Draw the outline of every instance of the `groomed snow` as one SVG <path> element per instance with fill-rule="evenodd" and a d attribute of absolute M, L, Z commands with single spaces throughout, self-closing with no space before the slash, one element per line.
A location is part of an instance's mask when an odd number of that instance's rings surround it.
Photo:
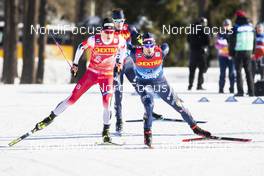
<path fill-rule="evenodd" d="M 94 144 L 101 141 L 102 121 L 102 105 L 100 91 L 96 85 L 90 90 L 73 106 L 56 119 L 50 126 L 12 147 L 7 147 L 8 143 L 13 139 L 32 129 L 36 123 L 48 115 L 58 103 L 69 95 L 74 86 L 66 83 L 69 79 L 68 66 L 64 61 L 48 61 L 46 66 L 45 85 L 0 85 L 0 176 L 18 175 L 35 176 L 46 176 L 50 175 L 63 176 L 103 175 L 112 176 L 120 175 L 125 176 L 144 176 L 148 175 L 155 176 L 181 175 L 192 176 L 221 176 L 225 175 L 240 176 L 262 176 L 264 172 L 263 165 L 264 143 L 263 114 L 264 104 L 252 104 L 256 97 L 245 97 L 237 98 L 238 102 L 224 102 L 231 94 L 217 94 L 218 69 L 209 69 L 205 79 L 205 87 L 208 91 L 186 91 L 187 86 L 188 68 L 170 68 L 165 70 L 168 79 L 193 115 L 195 119 L 209 121 L 205 124 L 200 124 L 201 127 L 211 131 L 215 135 L 231 137 L 252 138 L 252 142 L 247 143 L 216 141 L 205 141 L 189 143 L 180 142 L 183 138 L 196 137 L 185 123 L 173 122 L 153 122 L 153 136 L 154 150 L 146 149 L 143 143 L 143 123 L 125 123 L 125 132 L 122 137 L 112 136 L 114 141 L 126 144 L 122 146 L 99 146 Z M 134 90 L 126 80 L 123 102 L 123 115 L 125 119 L 141 119 L 143 114 L 143 107 L 138 96 L 133 95 Z M 155 97 L 155 112 L 160 113 L 169 118 L 182 118 L 174 110 L 159 99 Z M 209 99 L 207 103 L 197 102 L 202 97 Z M 114 133 L 115 120 L 113 116 L 111 132 Z M 227 83 L 226 92 L 229 88 Z"/>

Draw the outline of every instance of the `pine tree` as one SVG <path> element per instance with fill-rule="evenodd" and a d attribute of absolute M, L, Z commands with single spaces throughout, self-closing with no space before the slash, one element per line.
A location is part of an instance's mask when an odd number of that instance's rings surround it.
<path fill-rule="evenodd" d="M 17 48 L 16 50 L 18 37 L 17 32 L 17 19 L 18 9 L 17 11 L 18 1 L 16 0 L 8 0 L 10 1 L 5 1 L 5 7 L 4 5 L 5 11 L 5 17 L 4 38 L 4 61 L 3 68 L 2 81 L 7 84 L 12 84 L 14 83 L 14 79 L 17 73 Z"/>
<path fill-rule="evenodd" d="M 46 35 L 44 35 L 40 34 L 38 40 L 38 47 L 39 45 L 38 52 L 38 63 L 36 79 L 36 83 L 43 83 L 44 72 L 45 60 L 45 51 L 46 39 Z M 47 0 L 40 0 L 39 13 L 39 25 L 41 26 L 45 26 L 46 22 L 46 10 Z"/>
<path fill-rule="evenodd" d="M 36 26 L 37 16 L 36 14 L 37 2 L 36 0 L 24 0 L 24 15 L 23 20 L 24 25 L 23 32 L 23 66 L 22 71 L 21 82 L 19 83 L 26 84 L 31 84 L 35 82 L 35 51 L 36 39 L 36 35 L 34 31 L 32 33 L 31 29 L 31 25 Z"/>

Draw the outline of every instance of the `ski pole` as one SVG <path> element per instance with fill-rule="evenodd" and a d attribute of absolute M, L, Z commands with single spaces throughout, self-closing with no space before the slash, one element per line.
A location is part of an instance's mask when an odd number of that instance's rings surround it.
<path fill-rule="evenodd" d="M 51 34 L 50 32 L 51 36 L 59 49 L 60 49 L 60 51 L 66 61 L 71 68 L 72 66 L 70 62 L 69 62 L 64 53 L 63 50 L 60 45 L 54 37 L 52 33 Z"/>
<path fill-rule="evenodd" d="M 60 49 L 61 53 L 66 61 L 70 67 L 71 69 L 72 67 L 72 66 L 70 62 L 69 62 L 64 53 L 63 50 L 60 45 L 56 40 L 52 33 L 50 33 L 54 41 L 59 49 Z M 73 76 L 76 77 L 76 73 L 73 73 L 72 71 Z"/>

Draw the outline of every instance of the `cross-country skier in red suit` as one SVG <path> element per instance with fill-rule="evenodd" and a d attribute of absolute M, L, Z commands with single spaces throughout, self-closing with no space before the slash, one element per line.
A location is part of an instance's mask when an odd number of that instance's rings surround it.
<path fill-rule="evenodd" d="M 125 39 L 120 36 L 115 34 L 114 25 L 111 19 L 104 19 L 103 25 L 100 34 L 96 34 L 90 37 L 85 41 L 80 44 L 76 52 L 73 65 L 70 72 L 76 73 L 78 70 L 78 62 L 83 53 L 86 49 L 90 49 L 91 53 L 89 65 L 86 72 L 76 85 L 70 96 L 58 104 L 56 108 L 52 111 L 50 115 L 42 121 L 36 125 L 36 129 L 42 129 L 51 123 L 55 117 L 59 115 L 71 105 L 75 103 L 89 88 L 96 84 L 99 84 L 102 95 L 103 105 L 103 121 L 104 125 L 102 135 L 104 142 L 111 142 L 111 139 L 109 131 L 111 111 L 110 110 L 110 104 L 112 96 L 113 82 L 113 70 L 115 66 L 121 67 L 123 61 L 125 57 L 124 55 L 126 50 L 126 43 Z"/>

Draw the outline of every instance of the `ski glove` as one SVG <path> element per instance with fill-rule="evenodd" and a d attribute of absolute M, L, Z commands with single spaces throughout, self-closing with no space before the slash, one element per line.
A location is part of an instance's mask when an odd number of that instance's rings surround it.
<path fill-rule="evenodd" d="M 71 70 L 71 74 L 75 77 L 76 77 L 78 69 L 78 65 L 77 64 L 73 64 L 73 67 L 72 65 L 70 72 Z"/>

